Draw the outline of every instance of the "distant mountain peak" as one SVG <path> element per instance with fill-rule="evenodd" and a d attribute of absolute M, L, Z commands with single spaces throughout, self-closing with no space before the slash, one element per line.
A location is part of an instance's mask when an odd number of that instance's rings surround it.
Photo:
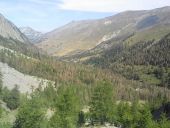
<path fill-rule="evenodd" d="M 22 33 L 29 39 L 31 43 L 35 43 L 39 42 L 40 39 L 43 34 L 42 32 L 37 31 L 32 28 L 28 26 L 26 27 L 21 27 L 19 28 Z"/>

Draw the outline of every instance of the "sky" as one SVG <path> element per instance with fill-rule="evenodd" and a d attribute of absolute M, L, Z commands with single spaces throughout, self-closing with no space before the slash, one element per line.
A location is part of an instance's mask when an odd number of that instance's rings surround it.
<path fill-rule="evenodd" d="M 103 18 L 109 16 L 111 16 L 117 13 L 128 10 L 147 10 L 161 7 L 166 6 L 170 6 L 170 0 L 0 0 L 0 13 L 2 14 L 16 25 L 19 27 L 27 26 L 39 31 L 43 32 L 47 32 L 73 21 L 91 19 L 96 19 Z"/>

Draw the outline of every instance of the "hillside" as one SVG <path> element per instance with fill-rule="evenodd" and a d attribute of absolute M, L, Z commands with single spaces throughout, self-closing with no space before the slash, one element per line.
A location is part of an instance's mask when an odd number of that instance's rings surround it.
<path fill-rule="evenodd" d="M 134 34 L 138 35 L 139 34 L 145 34 L 145 31 L 152 31 L 152 29 L 156 29 L 158 30 L 162 28 L 163 33 L 167 34 L 168 29 L 169 27 L 164 30 L 161 26 L 166 25 L 167 27 L 170 22 L 169 21 L 170 7 L 163 7 L 165 8 L 161 8 L 148 11 L 129 11 L 121 13 L 118 14 L 113 16 L 98 20 L 94 20 L 76 21 L 70 23 L 64 26 L 54 30 L 44 35 L 41 40 L 37 45 L 37 46 L 51 55 L 56 56 L 68 56 L 82 53 L 97 46 L 100 47 L 100 46 L 109 48 L 111 46 L 109 45 L 103 46 L 103 43 L 106 42 L 111 39 L 114 40 L 114 43 L 119 42 L 126 39 L 130 36 Z M 157 37 L 159 39 L 161 35 Z"/>
<path fill-rule="evenodd" d="M 155 40 L 145 41 L 141 41 L 130 46 L 126 44 L 126 40 L 124 43 L 124 41 L 118 44 L 113 45 L 111 48 L 103 52 L 102 52 L 96 56 L 87 59 L 82 62 L 85 64 L 89 64 L 95 66 L 101 67 L 102 68 L 111 69 L 112 71 L 122 75 L 129 79 L 140 81 L 146 84 L 150 84 L 155 85 L 170 87 L 169 77 L 170 73 L 170 64 L 169 66 L 170 60 L 169 61 L 170 56 L 169 52 L 170 46 L 170 39 L 169 41 L 170 34 L 167 34 L 167 35 L 160 39 L 159 41 Z"/>
<path fill-rule="evenodd" d="M 170 35 L 169 33 L 159 40 L 154 39 L 146 41 L 145 40 L 141 41 L 129 46 L 129 43 L 127 46 L 127 41 L 124 41 L 118 44 L 113 45 L 111 48 L 101 53 L 101 56 L 97 57 L 91 58 L 91 60 L 97 61 L 95 63 L 100 65 L 100 63 L 104 65 L 106 64 L 106 65 L 110 63 L 123 63 L 129 65 L 149 65 L 158 66 L 169 67 L 170 60 L 169 59 L 170 39 L 169 41 Z M 97 60 L 98 58 L 99 60 L 98 62 Z M 94 59 L 96 58 L 96 60 Z"/>
<path fill-rule="evenodd" d="M 6 48 L 13 49 L 11 50 L 17 51 L 29 56 L 38 56 L 38 55 L 40 51 L 43 55 L 43 52 L 41 51 L 32 44 L 31 44 L 29 40 L 12 22 L 7 19 L 2 15 L 0 15 L 0 45 Z"/>
<path fill-rule="evenodd" d="M 6 38 L 10 39 L 9 38 L 17 40 L 24 43 L 28 43 L 29 42 L 26 36 L 20 32 L 20 31 L 13 23 L 8 20 L 2 15 L 0 13 L 0 35 L 5 38 Z"/>
<path fill-rule="evenodd" d="M 7 89 L 11 90 L 17 85 L 20 92 L 21 93 L 29 93 L 29 94 L 33 92 L 34 90 L 35 92 L 35 89 L 39 88 L 40 84 L 41 85 L 42 89 L 46 88 L 50 82 L 50 81 L 43 79 L 33 76 L 26 75 L 22 73 L 21 73 L 14 69 L 8 66 L 7 64 L 3 63 L 0 62 L 0 65 L 1 73 L 3 77 L 2 82 L 3 82 L 3 86 L 9 88 Z"/>
<path fill-rule="evenodd" d="M 156 9 L 147 11 L 127 11 L 113 16 L 98 20 L 88 20 L 69 23 L 65 26 L 43 35 L 39 43 L 33 44 L 23 35 L 17 27 L 3 17 L 4 22 L 0 22 L 0 26 L 5 26 L 0 34 L 0 128 L 87 128 L 157 128 L 169 128 L 170 124 L 169 115 L 169 111 L 170 91 L 170 11 L 170 7 Z M 31 40 L 36 38 L 40 34 L 29 28 L 25 28 L 21 30 Z"/>
<path fill-rule="evenodd" d="M 8 64 L 9 67 L 13 68 L 21 73 L 25 74 L 32 76 L 34 76 L 56 82 L 55 83 L 56 88 L 60 85 L 64 85 L 73 84 L 78 85 L 86 90 L 90 91 L 90 88 L 97 84 L 98 82 L 105 81 L 105 80 L 111 82 L 112 84 L 116 83 L 117 92 L 118 96 L 118 100 L 122 95 L 128 95 L 123 98 L 131 100 L 132 96 L 128 96 L 129 94 L 124 93 L 126 89 L 134 92 L 132 95 L 136 93 L 135 89 L 142 83 L 138 82 L 140 83 L 134 81 L 128 80 L 120 75 L 116 73 L 113 73 L 106 69 L 102 69 L 94 68 L 90 66 L 86 66 L 72 63 L 66 63 L 57 61 L 50 57 L 42 55 L 41 53 L 37 52 L 35 52 L 34 47 L 30 46 L 21 42 L 14 40 L 1 37 L 1 43 L 0 62 Z M 89 96 L 87 96 L 87 91 L 84 95 L 84 97 L 83 102 L 87 102 Z M 154 95 L 155 95 L 159 92 L 155 91 Z M 143 92 L 141 92 L 141 97 L 142 99 Z M 149 93 L 145 96 L 150 97 Z M 146 91 L 150 88 L 146 87 Z M 131 89 L 132 85 L 134 89 L 132 90 Z M 86 85 L 90 85 L 86 87 Z"/>
<path fill-rule="evenodd" d="M 83 89 L 86 89 L 83 91 L 87 91 L 82 98 L 86 98 L 81 101 L 86 103 L 90 94 L 87 95 L 87 92 L 89 92 L 91 87 L 92 87 L 96 84 L 101 81 L 110 81 L 111 83 L 117 81 L 120 86 L 116 89 L 120 90 L 125 84 L 122 83 L 126 83 L 126 87 L 130 89 L 131 84 L 132 86 L 133 84 L 135 89 L 138 84 L 132 81 L 127 80 L 123 77 L 122 77 L 117 74 L 113 74 L 107 70 L 103 70 L 87 66 L 83 66 L 78 64 L 69 64 L 62 62 L 57 61 L 54 59 L 39 52 L 38 51 L 33 45 L 25 43 L 23 43 L 17 40 L 13 39 L 9 39 L 2 36 L 0 36 L 0 57 L 2 72 L 2 76 L 4 76 L 3 83 L 4 81 L 4 86 L 8 86 L 7 87 L 11 86 L 10 89 L 16 84 L 18 84 L 20 88 L 25 86 L 25 88 L 28 84 L 32 84 L 34 85 L 29 85 L 29 87 L 33 86 L 33 87 L 37 88 L 39 83 L 38 79 L 53 81 L 55 82 L 55 86 L 58 87 L 59 85 L 63 85 L 65 86 L 69 84 L 74 84 Z M 6 72 L 6 69 L 9 69 L 9 72 Z M 35 80 L 32 76 L 36 76 Z M 23 81 L 22 84 L 18 81 Z M 122 96 L 120 95 L 117 97 L 119 98 Z M 8 76 L 8 82 L 6 79 Z M 86 85 L 90 85 L 87 88 Z M 28 91 L 30 92 L 30 87 Z M 9 80 L 9 76 L 10 74 L 10 78 Z M 26 92 L 26 90 L 23 91 Z"/>
<path fill-rule="evenodd" d="M 39 50 L 30 43 L 24 34 L 22 34 L 18 28 L 11 22 L 1 15 L 0 16 L 0 28 L 1 26 L 0 33 L 0 52 L 6 54 L 10 53 L 17 57 L 22 57 L 27 59 L 28 62 L 31 59 L 36 60 L 36 58 L 34 59 L 32 58 L 33 56 L 38 58 L 39 52 Z M 13 68 L 10 67 L 7 63 L 3 63 L 3 61 L 1 61 L 0 64 L 1 74 L 3 78 L 2 77 L 3 86 L 6 87 L 11 90 L 17 85 L 18 85 L 19 91 L 22 93 L 30 93 L 37 88 L 42 84 L 42 87 L 45 88 L 48 84 L 48 80 L 42 79 L 35 76 L 32 76 L 26 75 Z"/>

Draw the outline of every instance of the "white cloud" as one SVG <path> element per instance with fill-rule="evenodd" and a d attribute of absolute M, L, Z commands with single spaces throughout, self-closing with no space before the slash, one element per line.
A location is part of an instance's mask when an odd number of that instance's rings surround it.
<path fill-rule="evenodd" d="M 165 6 L 170 6 L 170 0 L 61 0 L 61 3 L 59 5 L 60 9 L 69 10 L 85 11 L 100 12 L 119 12 L 127 10 L 138 10 L 151 9 L 160 7 Z"/>

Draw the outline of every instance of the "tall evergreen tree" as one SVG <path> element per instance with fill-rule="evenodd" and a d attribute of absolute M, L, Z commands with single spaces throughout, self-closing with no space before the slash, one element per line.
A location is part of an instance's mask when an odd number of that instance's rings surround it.
<path fill-rule="evenodd" d="M 34 99 L 29 100 L 23 105 L 19 108 L 18 114 L 16 118 L 16 120 L 14 124 L 13 128 L 42 128 L 42 124 L 44 120 L 45 115 L 41 108 L 41 106 L 38 100 L 33 98 Z"/>
<path fill-rule="evenodd" d="M 106 122 L 112 122 L 113 118 L 113 109 L 114 105 L 113 98 L 113 89 L 111 84 L 106 82 L 101 82 L 103 83 L 99 83 L 94 90 L 93 94 L 91 99 L 90 108 L 92 123 L 97 122 L 101 123 L 99 124 L 104 124 Z"/>
<path fill-rule="evenodd" d="M 56 110 L 55 114 L 54 115 L 51 119 L 49 124 L 49 128 L 75 128 L 77 125 L 78 120 L 79 106 L 78 97 L 77 99 L 76 95 L 72 89 L 68 87 L 66 90 L 62 90 L 61 88 L 60 92 L 61 91 L 57 99 Z"/>
<path fill-rule="evenodd" d="M 17 84 L 9 93 L 8 95 L 5 95 L 4 100 L 7 104 L 7 108 L 8 107 L 13 110 L 14 109 L 18 108 L 20 104 L 20 93 L 18 89 L 18 88 Z"/>

